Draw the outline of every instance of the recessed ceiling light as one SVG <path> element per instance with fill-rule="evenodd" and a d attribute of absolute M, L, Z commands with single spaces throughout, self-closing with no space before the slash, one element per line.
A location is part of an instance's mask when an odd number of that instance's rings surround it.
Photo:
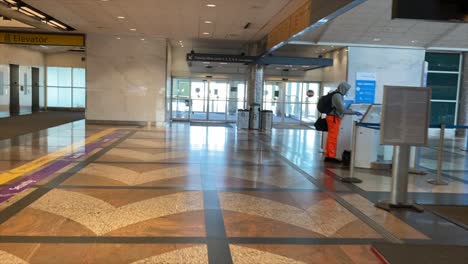
<path fill-rule="evenodd" d="M 125 17 L 123 16 L 119 16 L 116 18 L 121 19 L 125 19 Z"/>
<path fill-rule="evenodd" d="M 207 32 L 203 32 L 203 35 L 209 35 L 211 34 Z"/>
<path fill-rule="evenodd" d="M 116 37 L 117 41 L 118 40 L 122 39 L 120 37 Z"/>
<path fill-rule="evenodd" d="M 207 20 L 203 22 L 206 24 L 212 24 L 214 22 Z"/>
<path fill-rule="evenodd" d="M 183 44 L 182 46 L 181 44 L 181 48 L 184 48 Z"/>
<path fill-rule="evenodd" d="M 131 29 L 129 30 L 131 31 L 135 31 L 137 30 L 133 28 Z"/>
<path fill-rule="evenodd" d="M 373 41 L 380 41 L 382 39 L 378 38 L 374 38 Z"/>
<path fill-rule="evenodd" d="M 411 43 L 417 43 L 419 41 L 415 40 L 412 40 Z"/>
<path fill-rule="evenodd" d="M 146 38 L 141 38 L 142 41 L 146 40 L 144 39 Z"/>
<path fill-rule="evenodd" d="M 208 4 L 205 6 L 213 8 L 214 7 L 216 7 L 216 4 Z"/>

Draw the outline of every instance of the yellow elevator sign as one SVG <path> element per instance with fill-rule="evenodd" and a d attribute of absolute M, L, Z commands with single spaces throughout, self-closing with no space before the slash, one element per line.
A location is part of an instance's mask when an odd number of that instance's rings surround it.
<path fill-rule="evenodd" d="M 34 33 L 12 32 L 0 32 L 0 43 L 7 44 L 37 45 L 63 46 L 85 46 L 85 36 L 83 35 L 53 34 L 43 33 Z"/>

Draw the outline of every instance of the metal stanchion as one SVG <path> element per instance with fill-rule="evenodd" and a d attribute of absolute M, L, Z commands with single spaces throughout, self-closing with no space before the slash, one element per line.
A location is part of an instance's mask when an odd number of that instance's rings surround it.
<path fill-rule="evenodd" d="M 415 154 L 414 163 L 410 165 L 412 166 L 409 171 L 410 174 L 419 175 L 424 175 L 428 174 L 426 172 L 421 170 L 420 167 L 421 152 L 421 148 L 419 147 L 415 147 Z"/>
<path fill-rule="evenodd" d="M 437 176 L 435 179 L 431 179 L 427 181 L 429 183 L 435 185 L 448 185 L 447 181 L 442 180 L 442 172 L 444 144 L 445 133 L 445 129 L 446 125 L 441 123 L 440 132 L 439 146 L 438 153 L 437 174 Z"/>
<path fill-rule="evenodd" d="M 468 153 L 468 132 L 465 133 L 465 138 L 466 142 L 465 143 L 465 147 L 460 149 L 463 151 L 467 151 Z M 465 129 L 466 129 L 466 127 L 462 128 Z"/>
<path fill-rule="evenodd" d="M 354 177 L 355 171 L 355 163 L 356 149 L 357 129 L 357 121 L 354 121 L 353 128 L 352 150 L 351 153 L 350 172 L 350 177 L 347 177 L 341 178 L 341 181 L 345 183 L 362 183 L 362 180 Z"/>
<path fill-rule="evenodd" d="M 378 208 L 388 211 L 392 209 L 412 209 L 419 212 L 423 212 L 423 208 L 417 205 L 407 203 L 407 193 L 409 165 L 410 151 L 410 145 L 399 145 L 394 147 L 394 152 L 392 172 L 392 183 L 391 190 L 390 201 L 386 201 L 378 202 L 375 206 Z"/>

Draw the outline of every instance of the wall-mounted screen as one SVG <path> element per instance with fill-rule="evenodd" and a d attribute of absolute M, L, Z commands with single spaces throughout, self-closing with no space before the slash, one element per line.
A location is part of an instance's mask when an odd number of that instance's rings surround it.
<path fill-rule="evenodd" d="M 468 0 L 393 0 L 393 8 L 392 17 L 395 18 L 429 20 L 443 21 L 462 22 L 468 22 Z"/>

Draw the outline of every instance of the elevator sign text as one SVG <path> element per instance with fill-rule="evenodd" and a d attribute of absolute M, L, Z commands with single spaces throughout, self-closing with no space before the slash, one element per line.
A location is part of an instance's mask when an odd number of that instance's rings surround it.
<path fill-rule="evenodd" d="M 85 40 L 84 35 L 78 35 L 56 34 L 38 34 L 32 33 L 10 32 L 0 32 L 0 43 L 7 44 L 37 45 L 42 45 L 65 46 L 85 46 Z"/>

